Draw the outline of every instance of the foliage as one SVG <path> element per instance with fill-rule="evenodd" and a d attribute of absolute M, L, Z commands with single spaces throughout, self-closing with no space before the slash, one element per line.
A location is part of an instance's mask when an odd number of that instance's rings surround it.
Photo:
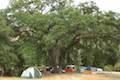
<path fill-rule="evenodd" d="M 113 71 L 113 66 L 111 65 L 106 65 L 104 68 L 105 71 Z"/>
<path fill-rule="evenodd" d="M 11 71 L 13 67 L 15 67 L 17 63 L 19 60 L 14 52 L 14 48 L 15 47 L 11 46 L 10 42 L 9 37 L 13 35 L 14 32 L 13 31 L 10 27 L 10 26 L 7 25 L 7 21 L 6 21 L 4 12 L 0 12 L 0 43 L 1 41 L 0 46 L 0 66 L 4 67 L 5 71 Z"/>
<path fill-rule="evenodd" d="M 0 43 L 1 41 L 0 47 L 1 51 L 0 52 L 1 57 L 0 58 L 2 60 L 0 65 L 4 65 L 5 66 L 9 65 L 15 67 L 22 67 L 25 65 L 35 66 L 36 65 L 47 65 L 55 67 L 58 65 L 63 66 L 70 64 L 80 65 L 82 64 L 86 66 L 90 65 L 93 66 L 102 67 L 106 69 L 111 70 L 111 66 L 114 66 L 116 63 L 120 58 L 120 51 L 119 47 L 120 37 L 120 27 L 119 29 L 120 21 L 120 14 L 111 11 L 107 12 L 103 12 L 99 10 L 99 9 L 94 2 L 79 3 L 81 4 L 77 6 L 73 6 L 73 1 L 71 0 L 11 0 L 11 2 L 10 7 L 0 13 Z M 11 63 L 9 63 L 9 59 L 13 59 Z M 4 61 L 4 58 L 8 58 L 6 59 Z M 112 65 L 110 66 L 105 66 L 107 65 Z M 10 58 L 7 57 L 10 56 Z"/>
<path fill-rule="evenodd" d="M 120 63 L 119 62 L 115 64 L 114 69 L 116 71 L 120 71 Z"/>

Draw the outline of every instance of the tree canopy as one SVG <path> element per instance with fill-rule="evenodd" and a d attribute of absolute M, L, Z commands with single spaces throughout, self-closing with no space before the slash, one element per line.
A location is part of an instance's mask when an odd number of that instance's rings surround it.
<path fill-rule="evenodd" d="M 63 66 L 69 64 L 83 65 L 87 66 L 89 65 L 94 66 L 103 67 L 107 65 L 113 65 L 113 66 L 119 61 L 120 57 L 120 44 L 119 46 L 120 40 L 120 14 L 111 11 L 107 12 L 103 12 L 99 10 L 99 9 L 94 2 L 91 2 L 81 3 L 77 6 L 74 5 L 72 0 L 11 0 L 10 3 L 10 7 L 9 7 L 3 11 L 0 12 L 0 43 L 1 41 L 0 48 L 0 56 L 1 54 L 0 61 L 1 59 L 0 65 L 5 66 L 6 69 L 9 65 L 9 69 L 18 67 L 22 67 L 25 65 L 47 65 L 55 67 L 58 65 Z"/>

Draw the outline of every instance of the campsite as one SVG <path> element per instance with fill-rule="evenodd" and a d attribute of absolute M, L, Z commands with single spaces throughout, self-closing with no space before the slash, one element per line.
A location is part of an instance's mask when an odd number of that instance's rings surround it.
<path fill-rule="evenodd" d="M 113 76 L 110 77 L 102 75 L 97 75 L 95 74 L 91 75 L 77 74 L 62 74 L 60 75 L 55 75 L 39 78 L 41 79 L 26 79 L 14 77 L 4 77 L 0 78 L 0 80 L 59 80 L 63 79 L 64 80 L 119 80 L 120 78 L 119 74 L 118 77 L 111 77 Z"/>
<path fill-rule="evenodd" d="M 95 80 L 119 80 L 120 78 L 120 72 L 110 72 L 100 71 L 94 70 L 97 68 L 93 67 L 88 68 L 88 71 L 87 68 L 88 67 L 84 67 L 80 68 L 82 69 L 82 71 L 80 72 L 75 71 L 76 69 L 75 66 L 73 65 L 69 65 L 65 67 L 68 68 L 69 66 L 70 72 L 69 70 L 67 70 L 63 73 L 58 73 L 56 74 L 55 72 L 55 74 L 49 70 L 48 69 L 49 73 L 48 75 L 48 73 L 40 72 L 39 69 L 38 69 L 35 67 L 30 67 L 23 71 L 21 75 L 21 77 L 0 77 L 0 80 L 62 80 L 60 79 L 67 80 L 92 80 L 90 79 Z M 87 71 L 85 72 L 84 73 L 83 69 Z M 71 71 L 72 70 L 70 69 L 75 69 L 75 70 Z M 88 72 L 91 71 L 93 72 Z"/>
<path fill-rule="evenodd" d="M 108 6 L 107 6 L 110 1 L 113 5 L 115 1 L 117 6 L 117 0 L 109 0 L 111 1 L 106 0 L 99 0 L 99 2 L 95 0 L 91 1 L 91 0 L 86 1 L 80 0 L 0 0 L 0 75 L 0 80 L 40 80 L 94 80 L 120 80 L 120 70 L 120 11 L 114 11 L 120 9 L 118 8 L 109 10 Z M 107 10 L 102 9 L 98 3 L 104 4 L 106 6 L 101 6 L 107 9 Z M 8 5 L 5 8 L 1 8 L 4 4 Z M 109 2 L 108 3 L 104 2 L 105 1 Z M 111 7 L 112 9 L 115 5 Z"/>

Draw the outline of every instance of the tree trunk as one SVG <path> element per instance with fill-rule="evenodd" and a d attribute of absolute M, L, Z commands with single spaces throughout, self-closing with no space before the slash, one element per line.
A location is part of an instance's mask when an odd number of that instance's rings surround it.
<path fill-rule="evenodd" d="M 0 67 L 0 76 L 3 76 L 4 74 L 4 69 L 1 65 Z"/>
<path fill-rule="evenodd" d="M 59 68 L 58 70 L 58 67 L 60 63 L 60 56 L 61 52 L 60 48 L 56 47 L 55 47 L 50 50 L 49 55 L 50 64 L 54 69 L 55 74 L 57 71 L 58 73 Z"/>

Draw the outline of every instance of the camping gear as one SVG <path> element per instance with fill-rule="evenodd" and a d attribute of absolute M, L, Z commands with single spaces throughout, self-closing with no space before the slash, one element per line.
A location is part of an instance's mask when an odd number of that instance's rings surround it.
<path fill-rule="evenodd" d="M 92 67 L 91 66 L 87 66 L 85 71 L 82 73 L 87 74 L 92 74 Z"/>
<path fill-rule="evenodd" d="M 90 70 L 86 70 L 82 73 L 87 74 L 92 74 L 92 71 Z"/>
<path fill-rule="evenodd" d="M 65 69 L 64 68 L 65 72 L 76 72 L 77 71 L 75 65 L 67 65 Z"/>
<path fill-rule="evenodd" d="M 98 72 L 102 72 L 104 70 L 101 68 L 97 68 L 96 72 L 97 71 Z"/>
<path fill-rule="evenodd" d="M 82 66 L 78 69 L 80 73 L 83 73 L 86 69 L 86 67 Z"/>
<path fill-rule="evenodd" d="M 29 67 L 31 68 L 28 68 L 22 72 L 21 77 L 24 78 L 41 78 L 42 77 L 42 73 L 39 71 L 40 70 L 34 67 Z"/>

